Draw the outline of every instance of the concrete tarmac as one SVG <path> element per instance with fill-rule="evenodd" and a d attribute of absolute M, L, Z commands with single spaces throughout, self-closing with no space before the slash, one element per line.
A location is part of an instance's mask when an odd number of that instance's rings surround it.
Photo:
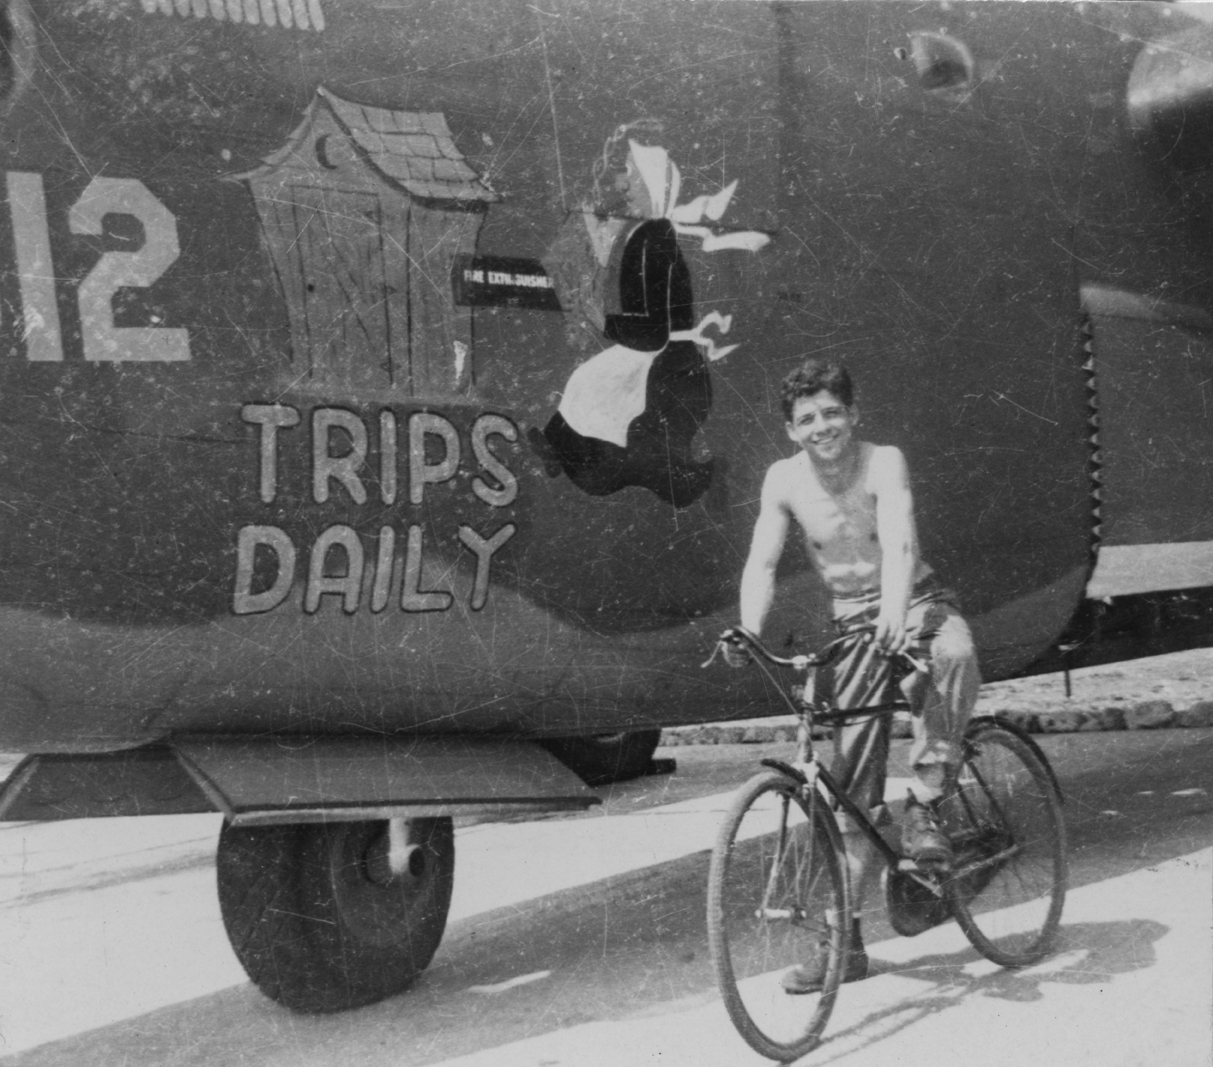
<path fill-rule="evenodd" d="M 732 788 L 752 773 L 760 755 L 787 755 L 787 745 L 723 745 L 665 750 L 680 762 L 677 773 L 611 787 L 602 811 L 531 822 L 468 825 L 457 832 L 456 892 L 446 938 L 430 968 L 409 993 L 359 1011 L 316 1017 L 294 1015 L 269 1002 L 247 982 L 226 943 L 216 901 L 212 858 L 218 818 L 209 816 L 10 826 L 0 832 L 0 1052 L 15 1065 L 327 1067 L 448 1064 L 506 1067 L 761 1064 L 732 1029 L 714 988 L 703 919 L 708 850 Z M 875 976 L 844 988 L 824 1043 L 805 1062 L 856 1065 L 1004 1064 L 1197 1067 L 1213 1062 L 1213 730 L 1186 729 L 1041 737 L 1066 788 L 1073 882 L 1056 953 L 1028 970 L 1008 972 L 979 958 L 953 923 L 910 939 L 896 938 L 878 912 L 866 922 Z"/>

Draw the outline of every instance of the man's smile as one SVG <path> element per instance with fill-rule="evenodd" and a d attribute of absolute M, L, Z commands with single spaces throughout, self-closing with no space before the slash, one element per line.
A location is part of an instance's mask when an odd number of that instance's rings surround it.
<path fill-rule="evenodd" d="M 789 438 L 817 461 L 835 463 L 846 454 L 853 440 L 853 431 L 858 418 L 857 409 L 844 403 L 830 392 L 824 390 L 809 396 L 798 398 L 793 407 L 791 419 L 786 424 Z"/>

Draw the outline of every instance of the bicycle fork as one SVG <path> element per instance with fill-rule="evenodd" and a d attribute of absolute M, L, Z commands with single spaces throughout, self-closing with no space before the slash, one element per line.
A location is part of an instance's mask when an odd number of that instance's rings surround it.
<path fill-rule="evenodd" d="M 778 884 L 788 843 L 789 830 L 788 819 L 792 796 L 785 794 L 781 796 L 782 808 L 776 852 L 767 878 L 760 907 L 756 912 L 756 917 L 765 921 L 788 920 L 794 924 L 807 917 L 807 911 L 801 906 L 786 908 L 775 908 L 770 906 L 772 898 L 778 891 Z"/>
<path fill-rule="evenodd" d="M 791 845 L 789 817 L 794 795 L 798 794 L 808 801 L 809 816 L 807 821 L 808 847 L 797 863 L 797 869 L 788 876 L 793 884 L 800 885 L 807 871 L 815 869 L 814 850 L 819 844 L 815 828 L 817 806 L 824 799 L 816 787 L 816 780 L 821 768 L 814 755 L 809 761 L 790 764 L 772 759 L 763 759 L 762 763 L 787 775 L 795 783 L 794 791 L 782 794 L 778 838 L 775 852 L 765 882 L 763 896 L 754 916 L 764 922 L 787 921 L 795 925 L 809 919 L 809 911 L 798 902 L 786 907 L 773 907 L 772 902 L 780 893 L 780 882 L 788 849 Z M 827 921 L 832 925 L 837 922 L 837 916 L 827 914 Z"/>

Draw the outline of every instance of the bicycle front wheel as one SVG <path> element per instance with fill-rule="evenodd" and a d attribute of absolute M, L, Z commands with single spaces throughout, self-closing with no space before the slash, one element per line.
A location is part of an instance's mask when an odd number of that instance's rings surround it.
<path fill-rule="evenodd" d="M 815 789 L 804 794 L 796 781 L 774 770 L 756 775 L 737 793 L 720 829 L 711 862 L 708 897 L 708 932 L 718 983 L 730 1017 L 742 1037 L 759 1054 L 784 1062 L 800 1057 L 816 1046 L 832 1010 L 843 973 L 850 925 L 849 886 L 843 848 L 833 814 Z M 823 969 L 824 979 L 819 992 L 793 995 L 785 992 L 780 980 L 797 965 Z"/>
<path fill-rule="evenodd" d="M 1053 776 L 1037 746 L 1011 728 L 992 719 L 972 722 L 964 738 L 965 755 L 956 784 L 941 803 L 940 814 L 956 855 L 953 873 L 945 885 L 953 913 L 970 942 L 986 957 L 1002 966 L 1019 967 L 1033 963 L 1048 952 L 1059 925 L 1068 881 L 1066 834 L 1060 796 Z"/>

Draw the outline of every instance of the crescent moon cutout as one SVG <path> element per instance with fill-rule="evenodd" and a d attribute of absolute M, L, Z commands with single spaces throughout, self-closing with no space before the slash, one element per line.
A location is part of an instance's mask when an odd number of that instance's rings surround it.
<path fill-rule="evenodd" d="M 315 140 L 314 149 L 317 159 L 321 165 L 327 169 L 335 170 L 340 169 L 330 161 L 325 149 L 326 143 L 331 135 L 325 134 Z"/>

